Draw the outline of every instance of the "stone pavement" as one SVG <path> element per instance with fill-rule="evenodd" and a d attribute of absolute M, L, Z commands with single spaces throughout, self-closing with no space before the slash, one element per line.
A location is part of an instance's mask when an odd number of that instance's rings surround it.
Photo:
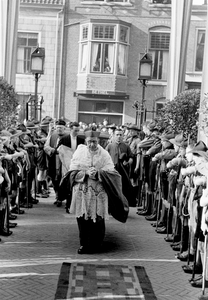
<path fill-rule="evenodd" d="M 155 294 L 158 300 L 197 300 L 201 295 L 201 290 L 192 287 L 187 281 L 192 276 L 183 272 L 181 267 L 184 263 L 175 258 L 176 252 L 173 251 L 168 243 L 164 241 L 164 235 L 158 235 L 147 220 L 143 217 L 136 214 L 136 208 L 131 208 L 128 220 L 125 224 L 120 223 L 111 217 L 106 223 L 105 251 L 96 254 L 82 255 L 77 254 L 77 250 L 79 246 L 78 233 L 77 225 L 74 216 L 65 212 L 64 205 L 59 208 L 53 205 L 54 199 L 53 191 L 48 199 L 40 199 L 40 202 L 31 209 L 25 209 L 25 215 L 18 215 L 17 221 L 18 225 L 16 228 L 12 229 L 13 233 L 10 237 L 1 237 L 0 248 L 0 300 L 53 300 L 55 296 L 60 270 L 63 262 L 83 262 L 105 264 L 116 264 L 134 266 L 144 266 L 151 283 Z"/>

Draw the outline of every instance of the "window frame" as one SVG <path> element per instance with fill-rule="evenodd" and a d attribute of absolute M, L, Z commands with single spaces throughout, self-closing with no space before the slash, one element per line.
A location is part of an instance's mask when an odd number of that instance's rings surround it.
<path fill-rule="evenodd" d="M 163 64 L 164 62 L 163 56 L 165 52 L 168 56 L 169 55 L 170 37 L 171 30 L 170 27 L 166 26 L 157 26 L 149 29 L 148 38 L 148 52 L 152 55 L 153 59 L 152 75 L 152 79 L 150 80 L 159 81 L 167 81 L 167 75 L 165 79 L 161 76 L 163 78 L 159 78 L 160 76 L 160 66 L 161 56 Z M 169 44 L 167 48 L 168 49 L 162 48 L 152 48 L 151 45 L 151 34 L 154 34 L 152 33 L 163 34 L 169 34 Z M 157 78 L 153 78 L 154 66 L 154 57 L 153 53 L 158 54 L 157 65 Z M 161 74 L 163 74 L 162 72 Z"/>
<path fill-rule="evenodd" d="M 40 37 L 41 33 L 36 31 L 27 31 L 19 30 L 17 36 L 17 61 L 16 74 L 21 75 L 30 75 L 32 74 L 30 68 L 30 66 L 31 56 L 29 60 L 29 55 L 26 60 L 25 60 L 25 56 L 23 60 L 19 60 L 18 57 L 18 50 L 21 48 L 25 49 L 26 48 L 31 49 L 30 56 L 32 52 L 32 51 L 38 46 L 40 41 Z M 19 34 L 28 35 L 32 34 L 37 35 L 37 46 L 32 47 L 29 47 L 28 45 L 25 47 L 24 47 L 20 45 L 19 47 L 18 42 Z M 18 72 L 18 61 L 22 61 L 23 65 L 24 72 Z M 25 68 L 24 67 L 25 62 L 29 64 L 28 72 L 25 72 Z M 28 41 L 28 36 L 27 39 Z M 23 54 L 25 55 L 25 53 Z"/>

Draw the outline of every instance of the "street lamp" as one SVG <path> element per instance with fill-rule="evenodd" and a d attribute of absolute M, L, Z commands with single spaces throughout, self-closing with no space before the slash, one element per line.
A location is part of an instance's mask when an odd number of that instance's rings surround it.
<path fill-rule="evenodd" d="M 42 73 L 43 75 L 44 73 L 44 69 L 45 53 L 45 49 L 40 47 L 37 47 L 31 54 L 31 73 L 35 75 L 35 102 L 34 117 L 35 121 L 37 119 L 37 115 L 38 97 L 38 81 Z"/>
<path fill-rule="evenodd" d="M 147 87 L 146 83 L 152 76 L 152 60 L 150 54 L 147 53 L 143 54 L 140 54 L 140 58 L 141 56 L 139 63 L 140 61 L 139 68 L 139 76 L 138 81 L 139 79 L 142 85 L 142 99 L 141 103 L 140 122 L 140 129 L 142 124 L 146 119 L 146 114 L 144 114 L 145 110 L 144 106 L 145 100 L 145 88 Z"/>

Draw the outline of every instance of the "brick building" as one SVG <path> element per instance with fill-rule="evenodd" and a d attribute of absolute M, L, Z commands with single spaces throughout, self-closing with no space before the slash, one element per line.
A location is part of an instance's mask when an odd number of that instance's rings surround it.
<path fill-rule="evenodd" d="M 21 0 L 18 33 L 18 51 L 16 83 L 16 90 L 24 107 L 29 95 L 34 93 L 34 77 L 30 72 L 29 63 L 30 53 L 34 47 L 38 45 L 45 48 L 45 72 L 38 81 L 38 93 L 44 98 L 42 115 L 50 115 L 56 117 L 63 117 L 67 120 L 79 120 L 87 123 L 96 122 L 102 122 L 105 117 L 110 123 L 122 124 L 128 122 L 135 122 L 136 110 L 133 106 L 136 100 L 140 108 L 142 97 L 142 86 L 138 78 L 140 54 L 147 51 L 151 55 L 153 63 L 152 78 L 147 83 L 145 90 L 145 105 L 147 112 L 147 119 L 151 119 L 166 100 L 166 96 L 169 60 L 169 49 L 171 25 L 171 1 L 141 0 L 90 0 Z M 187 55 L 186 88 L 196 88 L 200 87 L 202 75 L 202 67 L 207 7 L 203 1 L 199 0 L 193 3 Z"/>

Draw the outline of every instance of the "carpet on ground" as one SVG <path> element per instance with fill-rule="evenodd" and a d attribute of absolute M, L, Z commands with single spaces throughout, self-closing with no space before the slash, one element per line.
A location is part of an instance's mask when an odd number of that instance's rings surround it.
<path fill-rule="evenodd" d="M 97 300 L 114 299 L 121 300 L 125 299 L 132 300 L 155 300 L 157 299 L 152 288 L 152 286 L 144 267 L 140 266 L 136 266 L 104 264 L 94 264 L 82 263 L 63 263 L 61 268 L 55 296 L 55 300 L 71 299 L 78 300 Z"/>

